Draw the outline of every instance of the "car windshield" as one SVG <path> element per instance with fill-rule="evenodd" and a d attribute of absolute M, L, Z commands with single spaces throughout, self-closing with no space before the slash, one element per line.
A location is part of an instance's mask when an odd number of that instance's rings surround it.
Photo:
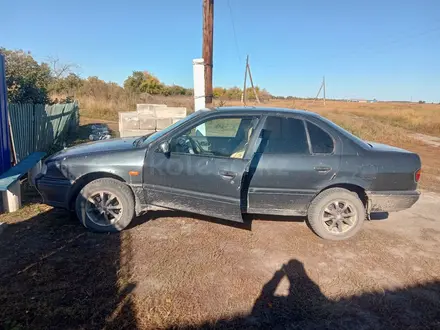
<path fill-rule="evenodd" d="M 372 146 L 366 142 L 355 135 L 346 130 L 328 119 L 322 116 L 320 118 L 333 128 L 348 138 L 355 141 L 356 143 L 365 148 L 371 148 Z"/>
<path fill-rule="evenodd" d="M 152 134 L 143 136 L 137 139 L 133 142 L 133 145 L 138 146 L 148 144 L 152 142 L 158 138 L 164 135 L 175 128 L 185 123 L 193 118 L 199 116 L 202 112 L 203 114 L 204 110 L 199 110 L 182 119 L 171 125 L 160 131 L 158 131 Z"/>

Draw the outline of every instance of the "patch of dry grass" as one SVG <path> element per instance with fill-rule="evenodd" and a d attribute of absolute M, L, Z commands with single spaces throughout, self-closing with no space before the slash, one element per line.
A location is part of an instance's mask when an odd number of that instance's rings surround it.
<path fill-rule="evenodd" d="M 338 109 L 332 110 L 336 113 L 344 113 L 348 112 L 366 118 L 372 118 L 383 123 L 393 126 L 401 127 L 415 132 L 440 136 L 440 105 L 404 104 L 394 104 L 383 106 L 385 105 L 379 103 L 377 104 L 370 104 L 345 110 L 343 109 Z"/>
<path fill-rule="evenodd" d="M 440 136 L 440 104 L 427 104 L 388 102 L 364 103 L 333 101 L 327 101 L 325 107 L 321 100 L 314 102 L 310 100 L 271 100 L 267 105 L 279 107 L 285 107 L 310 110 L 323 114 L 332 113 L 343 114 L 347 113 L 366 118 L 372 118 L 379 122 L 392 126 L 404 128 L 415 132 Z"/>
<path fill-rule="evenodd" d="M 169 106 L 179 106 L 186 107 L 191 112 L 193 109 L 193 103 L 192 98 L 183 96 L 181 97 L 152 96 L 136 97 L 130 97 L 118 99 L 108 99 L 96 98 L 89 96 L 82 96 L 78 98 L 80 109 L 80 114 L 89 118 L 102 119 L 113 121 L 118 121 L 118 112 L 136 111 L 136 103 L 166 104 Z"/>
<path fill-rule="evenodd" d="M 389 102 L 364 103 L 333 101 L 327 101 L 325 107 L 321 100 L 314 102 L 311 100 L 283 100 L 273 99 L 261 105 L 267 106 L 303 109 L 313 111 L 326 115 L 332 113 L 345 115 L 350 114 L 365 118 L 374 119 L 378 122 L 391 126 L 399 127 L 410 130 L 415 132 L 440 136 L 440 104 L 425 104 Z M 145 95 L 141 96 L 129 96 L 117 99 L 96 98 L 91 96 L 83 96 L 78 98 L 82 115 L 92 118 L 98 118 L 110 120 L 117 120 L 119 111 L 134 111 L 137 103 L 162 103 L 171 106 L 180 106 L 187 107 L 189 112 L 193 111 L 193 99 L 189 96 L 160 96 Z M 214 106 L 235 106 L 242 104 L 238 101 L 226 101 L 214 100 Z M 256 103 L 249 103 L 249 105 L 256 105 Z"/>

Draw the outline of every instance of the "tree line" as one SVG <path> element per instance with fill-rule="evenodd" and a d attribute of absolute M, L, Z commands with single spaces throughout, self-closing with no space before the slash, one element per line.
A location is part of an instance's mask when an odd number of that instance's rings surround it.
<path fill-rule="evenodd" d="M 70 64 L 62 64 L 58 59 L 50 58 L 45 62 L 39 62 L 34 59 L 31 53 L 20 50 L 10 50 L 0 47 L 0 53 L 5 54 L 6 68 L 6 82 L 8 94 L 8 103 L 32 103 L 46 104 L 62 102 L 70 102 L 78 98 L 87 96 L 98 99 L 102 98 L 115 100 L 143 94 L 169 96 L 193 96 L 193 88 L 187 88 L 177 85 L 167 85 L 159 80 L 156 76 L 146 71 L 135 71 L 124 81 L 123 87 L 113 82 L 107 82 L 94 75 L 84 79 L 76 72 L 77 66 Z M 239 100 L 242 95 L 242 89 L 238 87 L 226 88 L 216 87 L 212 90 L 214 98 L 224 100 Z M 256 90 L 261 100 L 272 98 L 270 93 L 256 86 Z M 248 99 L 255 99 L 253 89 L 246 90 Z"/>

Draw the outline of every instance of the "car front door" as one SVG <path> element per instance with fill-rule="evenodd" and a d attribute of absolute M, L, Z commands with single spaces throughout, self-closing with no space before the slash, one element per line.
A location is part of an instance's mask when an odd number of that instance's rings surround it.
<path fill-rule="evenodd" d="M 211 115 L 174 133 L 165 140 L 158 141 L 157 145 L 166 142 L 169 147 L 169 152 L 165 152 L 156 146 L 151 147 L 147 154 L 144 166 L 144 189 L 148 204 L 173 209 L 186 211 L 235 221 L 242 222 L 242 201 L 241 191 L 243 178 L 247 172 L 253 153 L 252 148 L 255 144 L 255 137 L 258 118 L 254 116 L 228 115 Z M 252 122 L 243 133 L 239 130 L 243 121 Z M 200 140 L 209 142 L 209 150 L 205 143 L 201 144 Z M 203 138 L 200 138 L 200 131 L 203 131 Z M 199 129 L 203 125 L 203 130 Z"/>
<path fill-rule="evenodd" d="M 301 118 L 277 116 L 267 117 L 264 128 L 264 136 L 260 148 L 255 156 L 258 160 L 253 167 L 251 166 L 249 193 L 248 212 L 253 213 L 289 215 L 302 215 L 306 214 L 308 206 L 318 191 L 330 183 L 339 170 L 342 149 L 338 139 L 334 137 L 314 123 L 306 121 Z"/>

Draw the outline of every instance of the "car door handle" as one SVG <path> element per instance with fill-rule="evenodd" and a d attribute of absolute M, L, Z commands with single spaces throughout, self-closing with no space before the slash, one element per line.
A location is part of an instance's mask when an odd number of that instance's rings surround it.
<path fill-rule="evenodd" d="M 228 180 L 233 180 L 237 175 L 237 173 L 229 171 L 219 171 L 219 175 L 223 178 L 221 179 Z"/>
<path fill-rule="evenodd" d="M 320 173 L 325 173 L 323 174 L 330 172 L 332 168 L 328 166 L 317 166 L 313 168 L 315 169 L 314 170 Z"/>

